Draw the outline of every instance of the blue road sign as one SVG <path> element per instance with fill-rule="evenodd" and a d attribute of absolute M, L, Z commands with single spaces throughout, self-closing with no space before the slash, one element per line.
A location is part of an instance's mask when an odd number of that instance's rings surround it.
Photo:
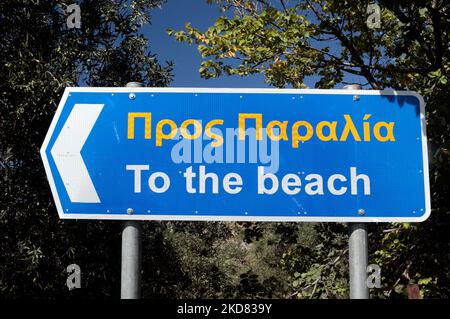
<path fill-rule="evenodd" d="M 67 88 L 42 146 L 41 153 L 60 218 L 92 219 L 288 221 L 383 222 L 401 221 L 424 221 L 430 213 L 427 148 L 423 99 L 415 92 L 335 90 L 159 88 Z"/>

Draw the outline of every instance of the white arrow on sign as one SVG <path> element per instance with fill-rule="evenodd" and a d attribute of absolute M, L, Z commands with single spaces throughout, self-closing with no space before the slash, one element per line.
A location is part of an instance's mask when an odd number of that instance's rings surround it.
<path fill-rule="evenodd" d="M 101 203 L 91 179 L 81 155 L 81 151 L 105 104 L 75 104 L 70 114 L 52 148 L 51 153 L 71 201 L 78 203 Z"/>

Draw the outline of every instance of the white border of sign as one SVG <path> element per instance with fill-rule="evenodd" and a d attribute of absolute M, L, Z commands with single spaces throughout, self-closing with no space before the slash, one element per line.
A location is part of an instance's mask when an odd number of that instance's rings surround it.
<path fill-rule="evenodd" d="M 430 215 L 431 211 L 428 160 L 428 154 L 426 130 L 425 104 L 421 95 L 414 91 L 399 91 L 389 90 L 381 91 L 369 90 L 317 89 L 276 89 L 242 88 L 180 88 L 120 87 L 69 87 L 65 90 L 40 151 L 53 196 L 55 201 L 59 217 L 63 219 L 121 220 L 165 220 L 188 221 L 244 221 L 289 222 L 420 222 L 426 220 Z M 409 217 L 393 217 L 379 218 L 360 216 L 362 217 L 328 217 L 262 216 L 216 216 L 174 215 L 126 215 L 126 211 L 123 215 L 89 214 L 64 213 L 45 151 L 48 145 L 67 99 L 71 92 L 128 93 L 150 92 L 159 93 L 258 93 L 299 94 L 322 94 L 345 95 L 383 95 L 414 96 L 420 101 L 420 113 L 422 141 L 423 170 L 425 198 L 425 211 L 423 215 L 417 218 Z"/>

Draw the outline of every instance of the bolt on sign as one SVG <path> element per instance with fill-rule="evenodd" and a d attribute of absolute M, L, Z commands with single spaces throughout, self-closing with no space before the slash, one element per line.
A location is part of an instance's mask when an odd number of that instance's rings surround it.
<path fill-rule="evenodd" d="M 430 201 L 424 103 L 420 94 L 409 91 L 260 89 L 150 88 L 74 88 L 66 88 L 41 150 L 42 157 L 60 218 L 83 219 L 166 220 L 305 221 L 367 222 L 423 221 L 430 215 Z"/>

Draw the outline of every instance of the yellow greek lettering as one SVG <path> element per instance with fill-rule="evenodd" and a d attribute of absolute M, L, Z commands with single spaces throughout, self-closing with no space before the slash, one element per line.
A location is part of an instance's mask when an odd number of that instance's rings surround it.
<path fill-rule="evenodd" d="M 246 129 L 245 120 L 248 119 L 253 119 L 255 120 L 256 132 L 256 139 L 258 140 L 262 140 L 262 114 L 254 113 L 239 113 L 239 117 L 238 138 L 240 140 L 245 140 L 245 133 Z"/>
<path fill-rule="evenodd" d="M 374 127 L 374 134 L 377 140 L 382 142 L 391 141 L 395 141 L 394 132 L 394 127 L 395 123 L 393 122 L 388 122 L 390 123 L 384 122 L 378 122 Z M 386 136 L 381 136 L 381 135 L 380 131 L 382 127 L 386 127 Z"/>
<path fill-rule="evenodd" d="M 188 119 L 183 122 L 180 128 L 180 131 L 183 137 L 190 140 L 193 140 L 201 136 L 202 132 L 202 126 L 200 122 L 196 120 L 190 119 Z M 194 128 L 194 133 L 190 134 L 186 127 L 193 124 Z"/>
<path fill-rule="evenodd" d="M 286 121 L 280 122 L 282 121 L 272 121 L 270 122 L 269 122 L 266 128 L 267 133 L 268 137 L 272 140 L 278 141 L 283 140 L 288 140 L 287 133 L 287 126 L 288 122 Z M 274 126 L 278 126 L 280 128 L 280 132 L 277 136 L 273 134 L 273 130 Z"/>
<path fill-rule="evenodd" d="M 211 144 L 212 147 L 218 147 L 222 145 L 224 141 L 224 140 L 222 136 L 218 134 L 212 133 L 211 130 L 214 125 L 221 125 L 225 122 L 224 121 L 219 119 L 216 119 L 209 122 L 208 122 L 205 128 L 205 135 L 212 139 L 216 139 Z"/>
<path fill-rule="evenodd" d="M 326 121 L 322 121 L 317 124 L 316 129 L 316 133 L 319 139 L 323 141 L 331 141 L 329 140 L 337 141 L 338 139 L 336 133 L 337 122 L 336 121 L 330 122 Z M 330 133 L 326 136 L 324 135 L 323 130 L 324 127 L 328 127 Z"/>
<path fill-rule="evenodd" d="M 351 132 L 355 141 L 361 141 L 361 138 L 351 118 L 348 114 L 344 114 L 344 117 L 346 121 L 346 123 L 340 139 L 340 141 L 346 141 L 348 136 L 349 132 Z"/>
<path fill-rule="evenodd" d="M 370 133 L 370 123 L 366 122 L 363 123 L 364 141 L 369 141 L 371 140 Z M 365 121 L 367 121 L 371 116 L 371 114 L 366 114 L 363 119 Z"/>
<path fill-rule="evenodd" d="M 144 129 L 144 138 L 147 139 L 151 139 L 151 113 L 143 112 L 130 112 L 132 113 L 128 113 L 128 131 L 127 138 L 130 139 L 134 139 L 135 135 L 134 129 L 135 127 L 135 119 L 138 118 L 144 118 L 145 122 Z"/>
<path fill-rule="evenodd" d="M 309 140 L 312 136 L 314 132 L 314 130 L 312 126 L 309 122 L 305 121 L 299 121 L 295 122 L 292 128 L 292 147 L 297 149 L 299 145 L 299 141 L 303 142 Z M 303 136 L 299 134 L 298 130 L 300 126 L 304 126 L 306 129 L 306 134 L 304 135 Z"/>
<path fill-rule="evenodd" d="M 162 146 L 162 140 L 165 139 L 167 140 L 173 138 L 176 134 L 178 129 L 176 123 L 173 121 L 169 119 L 164 119 L 160 121 L 159 121 L 156 128 L 156 146 Z M 163 130 L 164 125 L 169 125 L 171 131 L 167 134 L 164 133 Z"/>

